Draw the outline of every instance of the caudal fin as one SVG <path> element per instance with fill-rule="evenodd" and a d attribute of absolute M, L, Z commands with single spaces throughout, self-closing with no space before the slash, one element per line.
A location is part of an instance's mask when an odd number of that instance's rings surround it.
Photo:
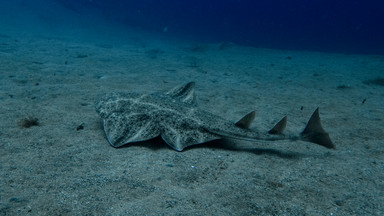
<path fill-rule="evenodd" d="M 300 135 L 303 140 L 318 144 L 327 148 L 333 149 L 336 147 L 335 146 L 331 140 L 328 133 L 323 129 L 320 121 L 319 110 L 319 108 L 317 108 L 312 115 L 307 124 L 305 128 Z"/>

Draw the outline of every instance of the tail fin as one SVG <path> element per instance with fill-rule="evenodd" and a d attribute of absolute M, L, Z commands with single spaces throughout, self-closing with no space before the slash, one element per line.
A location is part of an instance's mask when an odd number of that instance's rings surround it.
<path fill-rule="evenodd" d="M 326 147 L 326 148 L 335 149 L 335 146 L 331 140 L 328 134 L 322 127 L 320 120 L 319 112 L 319 108 L 317 108 L 312 115 L 307 124 L 305 128 L 300 135 L 303 140 L 318 144 L 319 145 Z"/>

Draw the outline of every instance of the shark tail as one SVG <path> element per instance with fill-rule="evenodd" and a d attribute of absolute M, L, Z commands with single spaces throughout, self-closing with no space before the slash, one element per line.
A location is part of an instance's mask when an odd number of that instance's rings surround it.
<path fill-rule="evenodd" d="M 313 113 L 308 122 L 304 130 L 300 134 L 300 136 L 285 136 L 283 133 L 285 128 L 287 124 L 287 116 L 283 117 L 273 128 L 268 131 L 268 134 L 277 135 L 272 137 L 264 138 L 258 137 L 250 138 L 238 136 L 228 135 L 224 135 L 229 138 L 248 140 L 253 140 L 251 141 L 260 140 L 272 141 L 281 140 L 288 140 L 286 139 L 295 140 L 302 140 L 308 142 L 314 143 L 325 147 L 331 149 L 335 149 L 335 146 L 331 140 L 328 133 L 324 130 L 321 124 L 319 113 L 319 107 Z M 235 127 L 236 126 L 243 129 L 249 129 L 250 126 L 255 117 L 255 110 L 246 115 L 241 119 L 235 123 Z M 216 133 L 219 135 L 223 135 L 222 133 Z"/>
<path fill-rule="evenodd" d="M 331 140 L 328 133 L 324 130 L 321 124 L 319 113 L 319 108 L 317 108 L 312 115 L 309 120 L 305 128 L 301 133 L 300 136 L 303 141 L 307 141 L 310 142 L 326 147 L 326 148 L 335 149 L 335 146 Z"/>

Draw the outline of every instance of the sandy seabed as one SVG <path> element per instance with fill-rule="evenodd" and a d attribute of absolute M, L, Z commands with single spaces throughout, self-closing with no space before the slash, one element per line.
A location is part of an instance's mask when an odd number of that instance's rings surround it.
<path fill-rule="evenodd" d="M 209 44 L 155 38 L 150 35 L 133 34 L 122 39 L 95 38 L 87 40 L 66 36 L 59 37 L 1 32 L 0 37 L 0 215 L 384 215 L 384 56 L 353 55 L 250 48 L 227 43 Z M 303 141 L 290 142 L 286 141 L 253 143 L 241 141 L 228 144 L 220 141 L 189 148 L 182 152 L 176 152 L 159 139 L 115 149 L 108 144 L 103 131 L 101 120 L 95 110 L 94 103 L 100 95 L 114 91 L 133 91 L 145 93 L 168 90 L 173 86 L 195 80 L 198 106 L 206 110 L 235 122 L 251 110 L 256 110 L 257 116 L 251 129 L 267 131 L 284 115 L 288 115 L 287 132 L 299 134 L 313 111 L 319 106 L 323 126 L 337 147 L 335 151 Z"/>

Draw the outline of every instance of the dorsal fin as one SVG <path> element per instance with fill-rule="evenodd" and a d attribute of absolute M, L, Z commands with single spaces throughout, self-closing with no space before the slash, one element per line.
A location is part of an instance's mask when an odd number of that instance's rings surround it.
<path fill-rule="evenodd" d="M 270 134 L 283 134 L 284 129 L 286 128 L 287 120 L 287 116 L 286 116 L 282 118 L 272 129 L 267 132 Z"/>
<path fill-rule="evenodd" d="M 166 93 L 172 97 L 176 98 L 183 102 L 191 104 L 193 104 L 196 102 L 195 89 L 195 82 L 190 82 L 186 84 L 181 86 L 178 86 L 174 88 Z"/>
<path fill-rule="evenodd" d="M 249 113 L 242 118 L 237 122 L 235 123 L 235 127 L 236 126 L 243 129 L 248 129 L 255 118 L 255 111 L 253 111 Z"/>
<path fill-rule="evenodd" d="M 319 108 L 317 108 L 312 115 L 307 124 L 304 130 L 302 131 L 301 136 L 304 140 L 321 145 L 322 146 L 329 148 L 335 148 L 335 147 L 330 138 L 328 134 L 322 127 L 319 114 Z"/>

